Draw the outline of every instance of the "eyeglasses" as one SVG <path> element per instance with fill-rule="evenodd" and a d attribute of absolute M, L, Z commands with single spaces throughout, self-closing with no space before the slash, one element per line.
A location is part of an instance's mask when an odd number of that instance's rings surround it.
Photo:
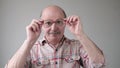
<path fill-rule="evenodd" d="M 54 23 L 58 26 L 63 26 L 64 24 L 64 20 L 62 19 L 58 19 L 55 21 L 48 19 L 50 20 L 44 20 L 44 22 L 43 26 L 47 28 L 51 26 L 52 26 L 53 22 Z"/>

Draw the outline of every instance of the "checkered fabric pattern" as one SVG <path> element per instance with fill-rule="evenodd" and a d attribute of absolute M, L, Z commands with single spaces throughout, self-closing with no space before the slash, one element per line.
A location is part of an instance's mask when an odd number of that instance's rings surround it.
<path fill-rule="evenodd" d="M 57 48 L 56 48 L 52 45 L 46 42 L 48 41 L 44 40 L 46 39 L 44 38 L 36 43 L 31 50 L 31 55 L 28 57 L 27 62 L 25 66 L 25 68 L 101 68 L 104 64 L 105 63 L 101 63 L 97 64 L 92 62 L 87 53 L 84 49 L 83 47 L 78 40 L 72 40 L 68 39 L 65 37 L 63 37 L 60 43 L 59 43 Z M 82 62 L 80 62 L 80 59 L 82 59 Z"/>

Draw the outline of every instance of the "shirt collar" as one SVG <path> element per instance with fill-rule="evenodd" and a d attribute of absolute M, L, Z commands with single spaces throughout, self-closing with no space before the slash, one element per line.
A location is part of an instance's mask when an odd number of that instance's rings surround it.
<path fill-rule="evenodd" d="M 46 43 L 48 43 L 45 37 L 46 36 L 44 36 L 41 42 L 42 44 L 43 47 Z M 63 43 L 66 38 L 64 35 L 63 36 L 59 43 Z"/>

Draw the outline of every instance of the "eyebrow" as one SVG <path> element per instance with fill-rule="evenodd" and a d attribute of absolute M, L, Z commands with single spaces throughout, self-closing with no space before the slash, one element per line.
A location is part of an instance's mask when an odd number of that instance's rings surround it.
<path fill-rule="evenodd" d="M 58 19 L 54 20 L 56 21 L 61 20 L 65 20 L 61 18 Z M 47 21 L 54 21 L 50 19 L 46 19 L 48 20 L 44 20 Z"/>

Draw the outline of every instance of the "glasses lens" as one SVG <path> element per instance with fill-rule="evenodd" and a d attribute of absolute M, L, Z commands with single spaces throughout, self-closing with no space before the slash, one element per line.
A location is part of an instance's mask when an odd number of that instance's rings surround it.
<path fill-rule="evenodd" d="M 58 26 L 62 26 L 64 23 L 62 19 L 54 21 L 50 20 L 45 20 L 44 23 L 44 27 L 49 27 L 54 23 Z"/>
<path fill-rule="evenodd" d="M 56 23 L 58 26 L 62 26 L 63 24 L 63 20 L 57 20 Z"/>
<path fill-rule="evenodd" d="M 46 27 L 50 27 L 52 24 L 53 23 L 49 20 L 45 20 L 44 23 L 45 28 Z"/>

